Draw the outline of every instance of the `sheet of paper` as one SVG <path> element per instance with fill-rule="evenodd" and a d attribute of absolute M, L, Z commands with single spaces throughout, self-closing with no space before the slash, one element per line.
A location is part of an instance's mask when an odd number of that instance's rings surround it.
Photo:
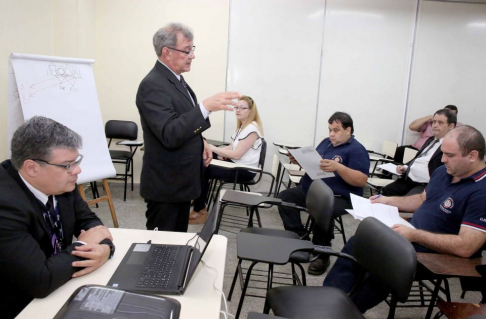
<path fill-rule="evenodd" d="M 289 149 L 290 154 L 292 155 L 303 168 L 312 180 L 333 177 L 336 175 L 331 172 L 325 172 L 319 168 L 321 157 L 318 153 L 312 146 L 305 147 L 296 149 Z"/>
<path fill-rule="evenodd" d="M 377 166 L 377 167 L 387 171 L 393 174 L 398 175 L 402 175 L 401 173 L 397 173 L 397 169 L 396 171 L 397 165 L 390 163 L 385 163 L 387 164 L 382 164 Z"/>
<path fill-rule="evenodd" d="M 392 206 L 383 204 L 372 204 L 368 199 L 352 194 L 351 195 L 351 199 L 353 210 L 346 210 L 356 219 L 362 220 L 367 217 L 373 217 L 379 220 L 389 227 L 391 227 L 396 224 L 401 224 L 409 227 L 415 229 L 415 227 L 400 217 L 397 207 Z"/>

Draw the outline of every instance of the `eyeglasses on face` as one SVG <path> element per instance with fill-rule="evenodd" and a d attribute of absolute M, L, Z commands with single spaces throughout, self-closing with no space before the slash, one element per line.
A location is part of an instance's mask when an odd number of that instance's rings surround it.
<path fill-rule="evenodd" d="M 249 109 L 249 107 L 237 106 L 236 107 L 235 105 L 234 110 L 245 110 Z"/>
<path fill-rule="evenodd" d="M 66 169 L 68 173 L 72 173 L 76 167 L 80 165 L 84 156 L 81 154 L 79 154 L 75 161 L 69 164 L 59 164 L 49 163 L 48 161 L 41 159 L 32 159 L 33 161 L 37 161 L 42 162 L 49 165 L 59 167 Z"/>
<path fill-rule="evenodd" d="M 172 50 L 173 50 L 184 53 L 188 55 L 191 55 L 193 52 L 194 54 L 194 52 L 196 48 L 195 46 L 192 46 L 192 49 L 188 51 L 178 49 L 170 47 L 166 47 L 168 48 Z"/>

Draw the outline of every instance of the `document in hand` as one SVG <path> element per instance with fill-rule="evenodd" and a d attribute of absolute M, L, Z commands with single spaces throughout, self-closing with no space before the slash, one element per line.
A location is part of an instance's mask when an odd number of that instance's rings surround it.
<path fill-rule="evenodd" d="M 386 225 L 390 227 L 396 224 L 404 225 L 409 227 L 415 229 L 415 227 L 400 217 L 397 207 L 392 206 L 378 203 L 376 204 L 372 204 L 369 199 L 364 198 L 353 194 L 351 194 L 351 199 L 353 210 L 345 210 L 352 215 L 355 219 L 362 220 L 367 217 L 373 217 L 379 220 Z"/>
<path fill-rule="evenodd" d="M 318 153 L 312 146 L 305 147 L 296 149 L 287 149 L 290 153 L 297 161 L 303 168 L 312 180 L 333 177 L 336 175 L 332 172 L 326 172 L 320 169 L 319 165 L 320 165 L 321 156 Z"/>
<path fill-rule="evenodd" d="M 393 174 L 401 176 L 403 174 L 397 173 L 397 165 L 390 163 L 385 163 L 387 164 L 382 164 L 377 166 L 377 167 L 387 171 Z"/>

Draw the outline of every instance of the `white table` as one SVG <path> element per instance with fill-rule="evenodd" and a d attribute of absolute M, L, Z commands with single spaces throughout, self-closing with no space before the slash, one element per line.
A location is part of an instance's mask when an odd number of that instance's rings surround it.
<path fill-rule="evenodd" d="M 153 243 L 174 244 L 184 244 L 195 235 L 192 233 L 158 232 L 144 230 L 118 229 L 110 228 L 116 247 L 115 256 L 101 267 L 92 273 L 69 281 L 44 299 L 35 299 L 21 312 L 17 318 L 53 318 L 58 311 L 76 289 L 82 285 L 93 284 L 106 285 L 132 243 L 137 242 L 144 243 L 151 239 Z M 216 278 L 216 287 L 222 290 L 227 243 L 227 238 L 220 235 L 214 235 L 203 257 L 203 261 L 209 266 L 217 269 L 218 273 L 217 278 L 215 272 L 206 268 L 201 263 L 198 267 L 183 296 L 166 295 L 177 300 L 181 303 L 181 313 L 180 318 L 220 318 L 221 294 L 213 288 L 213 283 Z"/>

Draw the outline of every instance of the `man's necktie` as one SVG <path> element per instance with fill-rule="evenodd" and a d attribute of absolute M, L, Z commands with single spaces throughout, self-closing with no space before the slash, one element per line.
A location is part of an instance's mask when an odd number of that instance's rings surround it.
<path fill-rule="evenodd" d="M 194 93 L 187 83 L 184 79 L 182 75 L 180 75 L 180 81 L 183 87 L 187 90 L 189 94 L 192 99 L 194 105 L 198 104 L 197 103 L 197 100 Z"/>
<path fill-rule="evenodd" d="M 51 194 L 48 198 L 48 201 L 45 206 L 47 210 L 44 215 L 44 218 L 48 224 L 51 231 L 51 243 L 54 249 L 54 254 L 60 252 L 62 248 L 63 238 L 63 234 L 62 225 L 59 212 L 55 209 L 53 197 Z"/>
<path fill-rule="evenodd" d="M 182 75 L 180 75 L 180 81 L 183 86 L 183 87 L 187 89 L 188 88 L 188 84 L 187 83 L 184 79 Z"/>
<path fill-rule="evenodd" d="M 407 178 L 410 172 L 411 167 L 417 158 L 418 158 L 422 157 L 426 155 L 428 151 L 430 151 L 439 141 L 438 139 L 434 139 L 422 153 L 414 159 L 412 161 L 408 167 L 405 173 L 405 177 Z"/>

